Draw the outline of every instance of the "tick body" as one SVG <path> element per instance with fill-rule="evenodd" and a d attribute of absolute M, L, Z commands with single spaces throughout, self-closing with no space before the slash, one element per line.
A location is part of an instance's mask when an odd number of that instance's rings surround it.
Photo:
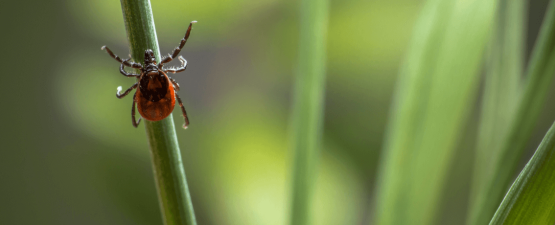
<path fill-rule="evenodd" d="M 163 119 L 168 116 L 172 112 L 175 105 L 175 91 L 173 85 L 166 74 L 161 71 L 154 71 L 150 77 L 150 78 L 139 80 L 139 89 L 135 92 L 137 93 L 134 100 L 137 104 L 137 109 L 142 117 L 143 118 L 150 121 L 158 121 Z"/>
<path fill-rule="evenodd" d="M 130 59 L 122 59 L 105 46 L 100 49 L 106 50 L 109 55 L 121 63 L 120 68 L 120 73 L 127 77 L 134 77 L 139 80 L 122 94 L 119 86 L 115 97 L 122 98 L 129 94 L 132 90 L 137 89 L 133 97 L 132 110 L 132 123 L 135 128 L 140 123 L 141 117 L 137 122 L 135 119 L 135 105 L 142 118 L 151 121 L 159 121 L 169 116 L 174 109 L 176 98 L 180 106 L 184 119 L 184 123 L 183 127 L 187 128 L 189 124 L 187 114 L 180 98 L 177 93 L 179 90 L 179 84 L 167 75 L 168 72 L 175 73 L 185 71 L 188 62 L 181 56 L 177 56 L 185 44 L 190 34 L 193 24 L 197 22 L 193 20 L 190 24 L 184 37 L 181 41 L 179 46 L 174 49 L 172 53 L 164 57 L 159 64 L 157 63 L 154 54 L 152 50 L 148 49 L 145 52 L 143 64 L 129 62 Z M 164 68 L 163 65 L 170 62 L 177 57 L 181 62 L 181 66 L 176 68 Z M 135 74 L 129 73 L 124 70 L 125 66 L 133 68 L 140 69 L 140 74 Z"/>

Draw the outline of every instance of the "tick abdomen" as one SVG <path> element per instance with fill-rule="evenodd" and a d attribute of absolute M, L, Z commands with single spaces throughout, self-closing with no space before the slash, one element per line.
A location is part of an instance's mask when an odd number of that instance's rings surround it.
<path fill-rule="evenodd" d="M 156 76 L 151 79 L 146 77 L 140 81 L 141 85 L 137 91 L 136 100 L 137 104 L 137 108 L 142 117 L 150 121 L 159 121 L 171 114 L 175 105 L 174 89 L 167 77 L 162 75 L 163 76 Z"/>

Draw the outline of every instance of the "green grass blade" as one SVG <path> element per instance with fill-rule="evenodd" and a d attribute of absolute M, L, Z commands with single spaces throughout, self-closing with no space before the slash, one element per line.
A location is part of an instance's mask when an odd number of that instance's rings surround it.
<path fill-rule="evenodd" d="M 524 34 L 525 2 L 522 0 L 512 0 L 510 1 L 500 1 L 495 29 L 495 33 L 490 42 L 490 50 L 488 60 L 487 70 L 485 81 L 481 115 L 477 143 L 476 159 L 474 171 L 472 191 L 476 191 L 480 186 L 486 177 L 484 171 L 490 170 L 492 158 L 499 154 L 501 146 L 509 130 L 510 122 L 514 117 L 518 100 L 521 96 L 521 79 L 523 73 L 524 51 Z M 468 224 L 484 224 L 488 222 L 490 217 L 483 217 L 479 221 L 477 215 L 481 213 L 473 208 L 469 210 L 469 216 Z M 471 203 L 476 202 L 475 193 L 471 197 Z"/>
<path fill-rule="evenodd" d="M 320 138 L 322 134 L 322 127 L 325 80 L 326 42 L 329 0 L 302 0 L 301 7 L 300 40 L 298 58 L 298 66 L 296 74 L 294 101 L 292 116 L 292 132 L 291 142 L 294 153 L 293 184 L 293 190 L 291 220 L 291 225 L 304 225 L 311 224 L 310 218 L 311 204 L 314 193 L 314 185 L 318 163 L 320 144 Z"/>
<path fill-rule="evenodd" d="M 159 200 L 163 218 L 165 225 L 195 225 L 196 221 L 181 159 L 180 151 L 177 139 L 172 114 L 160 121 L 155 122 L 143 120 L 145 127 L 150 147 Z M 160 55 L 151 8 L 149 0 L 121 0 L 122 9 L 132 56 L 134 62 L 143 62 L 144 58 L 144 51 L 147 49 L 152 49 L 158 62 L 160 61 Z"/>
<path fill-rule="evenodd" d="M 509 123 L 514 116 L 517 103 L 516 99 L 519 99 L 520 93 L 520 83 L 523 72 L 523 56 L 524 44 L 523 37 L 524 33 L 523 29 L 524 9 L 524 1 L 520 0 L 512 1 L 501 1 L 494 37 L 490 43 L 490 48 L 483 98 L 477 146 L 476 161 L 475 166 L 474 183 L 477 184 L 480 180 L 479 178 L 487 168 L 492 157 L 500 147 L 507 132 Z"/>
<path fill-rule="evenodd" d="M 555 122 L 542 141 L 540 145 L 531 159 L 520 174 L 509 190 L 491 221 L 490 225 L 533 224 L 555 224 Z"/>
<path fill-rule="evenodd" d="M 439 201 L 448 169 L 458 142 L 461 137 L 477 91 L 479 72 L 486 44 L 490 37 L 490 31 L 493 25 L 497 0 L 487 0 L 453 1 L 449 0 L 428 0 L 415 27 L 414 34 L 406 60 L 400 74 L 384 148 L 377 189 L 376 224 L 384 225 L 397 224 L 432 224 L 437 214 Z"/>
<path fill-rule="evenodd" d="M 551 1 L 547 12 L 526 73 L 527 75 L 523 95 L 517 106 L 516 113 L 509 126 L 509 130 L 502 143 L 501 147 L 496 155 L 489 161 L 490 167 L 485 170 L 484 180 L 479 181 L 478 189 L 474 190 L 474 200 L 471 204 L 469 220 L 469 224 L 476 225 L 484 224 L 490 220 L 501 201 L 508 188 L 517 169 L 519 160 L 531 135 L 539 114 L 543 105 L 547 92 L 555 74 L 555 5 Z"/>

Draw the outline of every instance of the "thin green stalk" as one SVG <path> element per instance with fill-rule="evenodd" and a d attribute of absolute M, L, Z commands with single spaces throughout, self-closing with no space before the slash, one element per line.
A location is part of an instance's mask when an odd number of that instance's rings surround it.
<path fill-rule="evenodd" d="M 320 145 L 320 138 L 322 134 L 322 127 L 325 80 L 326 41 L 328 18 L 328 0 L 302 0 L 301 7 L 300 40 L 298 58 L 298 66 L 296 76 L 294 103 L 292 114 L 292 148 L 294 152 L 293 187 L 293 195 L 291 221 L 291 225 L 305 225 L 310 224 L 311 203 L 314 192 L 314 183 L 316 179 Z"/>
<path fill-rule="evenodd" d="M 151 151 L 154 172 L 158 194 L 163 220 L 165 225 L 195 225 L 196 221 L 181 159 L 180 151 L 177 139 L 172 114 L 160 121 L 154 122 L 143 120 L 145 127 Z M 134 62 L 143 62 L 145 50 L 152 49 L 158 62 L 160 61 L 160 55 L 152 12 L 149 0 L 121 0 L 122 9 L 132 56 Z"/>
<path fill-rule="evenodd" d="M 533 156 L 527 164 L 514 183 L 505 197 L 489 225 L 547 224 L 555 224 L 555 122 L 547 133 Z"/>
<path fill-rule="evenodd" d="M 490 220 L 507 190 L 517 169 L 519 160 L 531 135 L 536 122 L 545 100 L 546 95 L 555 74 L 555 4 L 551 0 L 527 70 L 526 77 L 526 81 L 522 98 L 518 101 L 517 110 L 512 120 L 499 152 L 493 157 L 489 163 L 491 167 L 483 172 L 487 173 L 484 180 L 480 182 L 479 189 L 475 190 L 474 200 L 471 204 L 469 219 L 471 225 L 479 225 L 487 223 Z"/>

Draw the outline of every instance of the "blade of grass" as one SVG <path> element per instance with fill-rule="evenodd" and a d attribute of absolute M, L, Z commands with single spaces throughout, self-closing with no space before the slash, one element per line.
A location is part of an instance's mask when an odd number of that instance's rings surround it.
<path fill-rule="evenodd" d="M 328 0 L 302 0 L 301 5 L 300 39 L 299 44 L 298 63 L 296 75 L 294 99 L 292 114 L 292 123 L 291 142 L 294 153 L 292 203 L 290 223 L 294 225 L 304 225 L 311 224 L 310 218 L 311 204 L 314 192 L 314 183 L 318 164 L 320 144 L 320 138 L 322 134 L 322 128 L 325 81 L 326 40 L 328 19 Z"/>
<path fill-rule="evenodd" d="M 521 95 L 521 78 L 523 73 L 524 37 L 524 0 L 512 0 L 510 1 L 500 1 L 494 35 L 489 43 L 490 51 L 488 55 L 483 98 L 477 143 L 476 161 L 473 180 L 473 185 L 478 185 L 483 178 L 481 177 L 488 168 L 491 157 L 497 153 L 509 127 L 510 121 L 514 116 L 516 109 L 517 101 Z"/>
<path fill-rule="evenodd" d="M 490 47 L 484 89 L 476 152 L 476 158 L 472 183 L 472 189 L 470 200 L 470 206 L 476 201 L 476 192 L 486 177 L 484 171 L 491 169 L 491 161 L 494 156 L 498 155 L 502 144 L 506 137 L 511 120 L 516 112 L 516 108 L 518 100 L 521 96 L 521 79 L 523 71 L 524 53 L 524 28 L 525 2 L 521 0 L 504 1 L 500 1 L 495 29 L 495 34 L 489 43 Z M 474 218 L 468 220 L 467 223 L 472 224 L 485 224 L 489 218 L 485 217 L 480 221 L 473 221 L 476 217 L 477 211 L 470 209 L 468 218 Z"/>
<path fill-rule="evenodd" d="M 160 121 L 155 122 L 143 120 L 145 125 L 147 136 L 151 151 L 154 172 L 158 194 L 163 220 L 165 225 L 195 225 L 196 221 L 192 204 L 186 180 L 177 139 L 172 114 Z M 160 55 L 152 12 L 149 0 L 121 0 L 121 4 L 129 42 L 132 57 L 135 62 L 144 62 L 144 53 L 146 49 L 152 49 L 158 62 L 160 61 Z"/>
<path fill-rule="evenodd" d="M 449 166 L 455 149 L 464 129 L 465 122 L 472 107 L 477 88 L 479 71 L 483 53 L 492 27 L 497 2 L 493 0 L 452 1 L 448 0 L 428 0 L 425 5 L 416 24 L 414 34 L 407 57 L 400 74 L 384 148 L 377 189 L 377 205 L 376 224 L 384 225 L 395 224 L 432 224 L 438 210 L 439 200 Z"/>
<path fill-rule="evenodd" d="M 555 224 L 555 122 L 547 133 L 533 156 L 518 177 L 509 190 L 491 221 L 490 225 L 533 224 Z"/>
<path fill-rule="evenodd" d="M 479 181 L 478 186 L 473 195 L 474 199 L 471 203 L 468 225 L 479 225 L 487 223 L 494 214 L 508 188 L 517 169 L 519 160 L 531 135 L 539 114 L 544 103 L 546 95 L 555 74 L 555 4 L 551 0 L 530 60 L 526 74 L 526 81 L 522 98 L 518 101 L 517 110 L 509 126 L 507 134 L 504 138 L 498 153 L 494 155 L 489 163 L 491 167 L 481 172 L 485 173 L 483 180 Z"/>

